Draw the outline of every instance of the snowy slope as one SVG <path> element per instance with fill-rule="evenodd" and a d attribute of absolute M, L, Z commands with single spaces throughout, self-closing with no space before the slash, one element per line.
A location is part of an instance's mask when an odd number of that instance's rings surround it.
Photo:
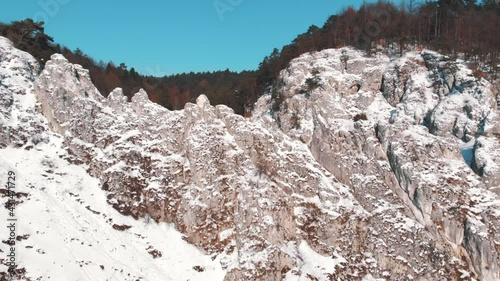
<path fill-rule="evenodd" d="M 106 193 L 100 189 L 98 180 L 89 176 L 83 167 L 72 165 L 60 158 L 66 153 L 61 148 L 61 137 L 51 136 L 49 143 L 30 150 L 8 148 L 0 150 L 2 171 L 0 177 L 6 179 L 6 172 L 11 169 L 18 174 L 17 191 L 28 194 L 20 198 L 23 202 L 15 209 L 18 222 L 17 236 L 29 235 L 27 239 L 18 242 L 16 246 L 19 259 L 19 267 L 28 269 L 26 276 L 35 280 L 222 280 L 225 274 L 217 260 L 212 261 L 210 256 L 205 255 L 182 239 L 182 235 L 172 225 L 164 223 L 159 224 L 122 216 L 106 202 Z M 113 225 L 125 225 L 130 226 L 129 230 L 121 231 L 114 229 Z M 155 250 L 161 252 L 162 257 L 154 258 L 149 252 Z M 0 214 L 0 220 L 7 221 L 7 213 L 3 210 Z M 7 245 L 1 243 L 0 250 L 7 252 Z M 203 272 L 195 271 L 196 266 L 203 268 Z M 5 271 L 6 267 L 2 264 L 0 271 Z M 6 200 L 2 198 L 0 202 L 3 206 Z"/>

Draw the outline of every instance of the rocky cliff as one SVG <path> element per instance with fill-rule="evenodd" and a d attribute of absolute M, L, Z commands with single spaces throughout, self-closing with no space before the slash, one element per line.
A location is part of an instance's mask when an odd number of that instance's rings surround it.
<path fill-rule="evenodd" d="M 213 279 L 236 280 L 498 280 L 500 276 L 500 172 L 500 122 L 495 89 L 488 81 L 476 78 L 463 61 L 453 60 L 432 51 L 408 52 L 401 58 L 380 54 L 370 57 L 352 48 L 336 49 L 302 55 L 283 70 L 271 93 L 258 99 L 251 119 L 238 116 L 225 106 L 212 106 L 204 95 L 180 111 L 169 111 L 149 101 L 146 93 L 140 90 L 129 103 L 119 88 L 104 99 L 91 83 L 88 71 L 55 54 L 40 74 L 32 57 L 16 50 L 4 39 L 0 39 L 0 60 L 2 132 L 0 155 L 14 150 L 45 151 L 48 144 L 57 152 L 58 164 L 86 169 L 81 177 L 93 179 L 91 189 L 104 193 L 107 204 L 133 221 L 152 220 L 155 225 L 172 224 L 185 241 L 197 248 L 199 256 L 212 258 L 181 276 L 205 281 L 212 267 Z M 106 275 L 110 280 L 156 280 L 148 272 L 129 269 L 134 264 L 117 264 L 114 268 L 133 272 L 133 277 Z M 28 262 L 23 262 L 24 278 L 36 278 Z M 164 253 L 154 266 L 168 266 L 170 253 Z M 163 280 L 180 280 L 180 275 L 168 274 Z M 110 226 L 95 232 L 118 232 Z M 45 275 L 57 279 L 48 265 Z M 82 271 L 103 270 L 84 265 Z M 140 235 L 135 227 L 123 231 Z M 3 160 L 13 166 L 22 163 L 12 160 Z M 173 242 L 159 239 L 154 245 Z"/>

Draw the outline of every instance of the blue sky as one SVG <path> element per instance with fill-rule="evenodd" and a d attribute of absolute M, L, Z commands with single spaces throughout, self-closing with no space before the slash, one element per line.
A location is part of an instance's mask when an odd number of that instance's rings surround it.
<path fill-rule="evenodd" d="M 58 42 L 73 50 L 79 48 L 97 60 L 107 61 L 111 60 L 117 64 L 122 62 L 142 73 L 157 76 L 193 71 L 208 71 L 230 69 L 236 71 L 256 69 L 260 61 L 276 47 L 280 49 L 313 24 L 321 26 L 329 16 L 350 5 L 359 7 L 363 0 L 336 1 L 331 0 L 160 0 L 29 0 L 2 0 L 2 9 L 0 9 L 0 21 L 8 22 L 29 17 L 46 22 L 46 32 Z"/>

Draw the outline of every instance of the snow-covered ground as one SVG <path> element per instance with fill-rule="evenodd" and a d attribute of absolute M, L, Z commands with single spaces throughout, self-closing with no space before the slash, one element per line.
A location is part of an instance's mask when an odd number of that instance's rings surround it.
<path fill-rule="evenodd" d="M 27 237 L 15 244 L 19 268 L 28 268 L 27 277 L 37 280 L 201 280 L 223 280 L 225 273 L 218 259 L 213 259 L 182 239 L 183 235 L 177 231 L 173 225 L 165 223 L 158 224 L 151 220 L 143 219 L 137 220 L 121 215 L 106 202 L 106 194 L 100 187 L 98 180 L 88 175 L 84 167 L 71 164 L 61 158 L 66 152 L 61 149 L 62 139 L 56 135 L 52 135 L 48 144 L 40 145 L 30 150 L 10 148 L 0 149 L 0 186 L 5 186 L 8 170 L 17 173 L 16 192 L 26 194 L 20 197 L 21 203 L 14 209 L 17 220 L 16 236 Z M 7 224 L 8 212 L 2 207 L 0 213 L 0 221 Z M 113 228 L 113 224 L 130 226 L 128 230 L 121 231 Z M 2 243 L 0 249 L 3 255 L 8 252 L 9 245 Z M 157 250 L 161 253 L 161 257 L 154 258 L 150 252 Z M 8 197 L 0 197 L 0 205 L 5 206 Z M 0 272 L 8 270 L 5 265 L 0 265 Z"/>

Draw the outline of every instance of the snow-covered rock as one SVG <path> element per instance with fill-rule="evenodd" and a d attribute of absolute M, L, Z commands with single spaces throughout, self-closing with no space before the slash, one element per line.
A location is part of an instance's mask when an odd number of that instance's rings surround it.
<path fill-rule="evenodd" d="M 448 260 L 460 259 L 470 266 L 471 274 L 483 280 L 499 279 L 498 230 L 500 226 L 498 214 L 498 171 L 498 139 L 494 129 L 498 127 L 498 112 L 494 103 L 495 97 L 490 83 L 484 80 L 476 80 L 462 62 L 448 59 L 434 52 L 409 52 L 400 58 L 390 58 L 380 55 L 369 59 L 350 48 L 301 55 L 281 74 L 281 78 L 273 90 L 272 97 L 264 97 L 258 102 L 255 119 L 267 120 L 291 137 L 307 144 L 316 160 L 341 182 L 349 186 L 352 193 L 365 210 L 376 210 L 389 196 L 395 196 L 406 211 L 405 216 L 424 228 L 428 237 L 412 239 L 415 243 L 433 243 Z M 460 147 L 464 146 L 463 141 L 472 141 L 472 167 L 481 177 L 475 174 L 462 158 Z M 463 278 L 456 263 L 444 262 L 441 267 L 452 280 L 449 270 L 456 270 L 458 278 Z M 314 90 L 307 86 L 311 78 L 320 82 Z M 346 70 L 340 58 L 344 53 L 349 57 Z M 426 264 L 426 259 L 408 262 L 412 265 Z M 354 83 L 362 84 L 356 93 L 351 90 Z M 475 195 L 480 189 L 484 194 L 480 201 Z M 356 68 L 357 62 L 364 60 L 364 67 Z M 363 87 L 363 81 L 369 81 L 370 87 Z M 487 207 L 481 200 L 489 201 L 491 205 Z M 397 279 L 389 269 L 391 278 Z M 445 269 L 447 265 L 454 269 Z M 471 209 L 478 213 L 472 214 Z"/>
<path fill-rule="evenodd" d="M 180 280 L 497 280 L 500 276 L 499 254 L 500 222 L 496 160 L 486 152 L 498 151 L 497 113 L 492 106 L 494 96 L 487 81 L 469 79 L 469 70 L 459 62 L 453 76 L 438 54 L 429 51 L 408 53 L 401 58 L 391 58 L 381 54 L 368 58 L 362 52 L 349 48 L 305 54 L 294 60 L 282 72 L 272 94 L 259 98 L 251 118 L 242 118 L 225 106 L 212 106 L 204 95 L 180 111 L 169 111 L 151 102 L 142 90 L 128 102 L 121 89 L 116 89 L 105 99 L 94 89 L 87 71 L 55 54 L 40 75 L 29 76 L 30 63 L 18 67 L 10 65 L 35 61 L 28 55 L 13 49 L 5 39 L 0 40 L 0 56 L 11 57 L 11 64 L 0 63 L 0 74 L 26 78 L 24 95 L 39 102 L 39 113 L 34 102 L 25 107 L 15 107 L 22 99 L 13 81 L 3 87 L 7 94 L 2 96 L 2 126 L 9 126 L 8 111 L 40 122 L 39 133 L 46 142 L 23 141 L 18 144 L 2 139 L 4 164 L 20 169 L 29 198 L 21 206 L 42 212 L 48 210 L 68 227 L 60 227 L 46 220 L 30 221 L 33 226 L 22 230 L 29 233 L 35 247 L 52 250 L 48 238 L 33 230 L 50 227 L 45 232 L 62 237 L 67 251 L 46 256 L 43 273 L 37 263 L 38 252 L 24 250 L 18 254 L 27 258 L 20 263 L 26 277 L 109 280 Z M 472 166 L 480 176 L 463 160 L 460 148 L 463 140 L 474 142 Z M 92 255 L 85 254 L 69 237 L 85 240 Z M 28 169 L 46 170 L 47 177 L 27 174 Z M 28 121 L 17 124 L 21 132 L 31 127 Z M 52 266 L 63 264 L 78 276 Z M 111 266 L 103 268 L 95 265 L 105 262 Z M 42 186 L 51 192 L 37 190 Z"/>
<path fill-rule="evenodd" d="M 9 172 L 16 172 L 16 202 L 15 215 L 17 219 L 16 235 L 16 268 L 12 279 L 8 278 L 7 255 L 11 246 L 6 243 L 8 233 L 2 229 L 0 249 L 0 280 L 7 280 L 222 280 L 226 273 L 222 268 L 220 259 L 213 259 L 185 241 L 184 236 L 172 224 L 156 223 L 147 216 L 137 220 L 122 215 L 109 204 L 106 192 L 102 190 L 100 180 L 89 175 L 87 166 L 77 164 L 82 161 L 69 154 L 62 135 L 50 131 L 66 127 L 54 122 L 65 120 L 64 109 L 59 112 L 51 110 L 52 101 L 61 99 L 66 102 L 72 100 L 71 107 L 83 104 L 77 100 L 91 97 L 80 97 L 81 89 L 93 89 L 85 70 L 78 66 L 70 65 L 62 56 L 54 56 L 55 60 L 49 63 L 49 67 L 57 65 L 57 61 L 64 62 L 56 71 L 71 69 L 85 78 L 84 83 L 75 81 L 73 76 L 62 75 L 60 79 L 73 87 L 79 86 L 77 90 L 61 89 L 33 94 L 34 82 L 38 78 L 37 82 L 50 81 L 50 77 L 38 76 L 39 68 L 34 58 L 28 54 L 15 49 L 9 41 L 0 36 L 0 108 L 1 112 L 0 165 L 0 220 L 6 223 L 9 215 L 5 207 L 8 201 L 6 185 Z M 68 90 L 69 94 L 57 96 L 63 90 Z M 45 105 L 43 112 L 47 113 L 47 118 L 40 113 Z M 84 114 L 74 116 L 84 118 Z"/>
<path fill-rule="evenodd" d="M 29 142 L 37 143 L 46 139 L 44 130 L 41 126 L 45 118 L 40 115 L 35 115 L 36 96 L 32 94 L 33 82 L 37 77 L 39 70 L 39 66 L 36 60 L 29 54 L 14 48 L 11 42 L 5 38 L 0 37 L 0 147 L 4 147 L 8 145 L 21 146 Z"/>

